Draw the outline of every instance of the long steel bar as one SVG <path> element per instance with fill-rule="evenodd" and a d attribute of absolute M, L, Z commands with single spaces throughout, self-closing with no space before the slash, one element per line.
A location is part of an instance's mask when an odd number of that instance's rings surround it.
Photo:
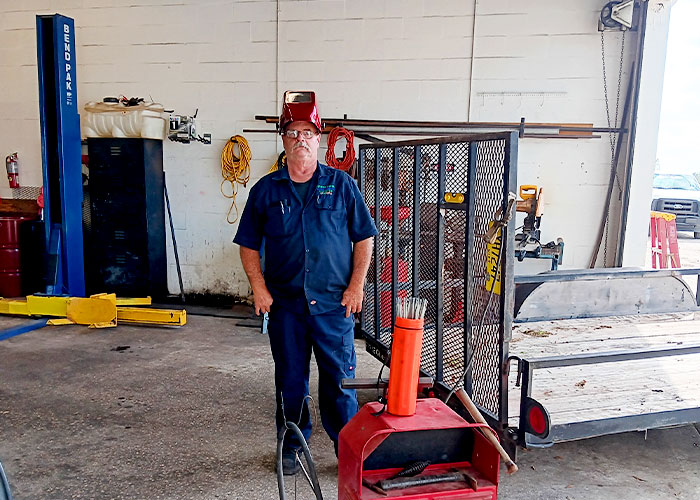
<path fill-rule="evenodd" d="M 388 142 L 368 135 L 369 134 L 380 134 L 392 136 L 451 136 L 457 133 L 467 133 L 475 129 L 470 127 L 461 129 L 441 130 L 437 129 L 433 130 L 417 129 L 419 130 L 393 130 L 388 127 L 381 129 L 368 129 L 353 127 L 345 127 L 354 132 L 355 136 L 371 142 L 377 142 L 381 143 Z M 524 138 L 553 139 L 598 139 L 602 136 L 595 134 L 565 134 L 565 135 L 545 133 L 524 133 L 519 137 Z M 242 130 L 245 133 L 278 133 L 274 129 L 253 129 L 247 128 Z M 510 130 L 510 127 L 490 127 L 490 129 Z M 325 134 L 329 133 L 331 129 L 328 129 L 321 132 Z M 625 131 L 619 132 L 624 133 Z"/>
<path fill-rule="evenodd" d="M 700 353 L 700 345 L 696 345 L 659 350 L 645 350 L 613 351 L 597 353 L 586 353 L 575 355 L 570 355 L 554 356 L 529 360 L 528 361 L 531 368 L 536 369 L 583 365 L 647 359 Z"/>
<path fill-rule="evenodd" d="M 421 150 L 420 146 L 414 146 L 413 206 L 413 227 L 412 244 L 413 248 L 412 257 L 412 274 L 411 278 L 412 286 L 412 296 L 416 297 L 420 297 L 419 286 L 420 255 L 420 225 L 421 203 L 420 191 L 421 185 Z"/>
<path fill-rule="evenodd" d="M 374 335 L 376 339 L 380 339 L 381 315 L 381 305 L 379 287 L 380 279 L 381 275 L 380 270 L 380 246 L 382 243 L 381 208 L 380 191 L 381 185 L 380 181 L 381 175 L 381 149 L 377 148 L 375 152 L 374 179 L 374 192 L 375 196 L 374 205 L 374 211 L 375 225 L 378 230 L 378 234 L 375 239 L 374 252 L 374 267 L 375 271 L 374 290 L 374 299 L 375 329 Z"/>
<path fill-rule="evenodd" d="M 397 297 L 397 284 L 399 281 L 398 271 L 399 265 L 399 257 L 398 253 L 399 241 L 399 227 L 400 223 L 399 214 L 399 165 L 400 151 L 395 147 L 392 151 L 393 164 L 392 177 L 392 214 L 391 225 L 392 229 L 391 233 L 392 247 L 391 245 L 392 265 L 392 324 L 394 326 L 397 315 L 397 313 L 394 302 Z"/>
<path fill-rule="evenodd" d="M 460 279 L 443 279 L 442 283 L 446 288 L 455 287 L 463 286 L 463 281 Z M 418 285 L 420 289 L 435 288 L 435 280 L 419 280 Z M 412 283 L 400 282 L 396 284 L 396 290 L 405 290 L 410 291 L 412 288 Z M 392 291 L 392 284 L 380 282 L 378 286 L 380 291 Z"/>
<path fill-rule="evenodd" d="M 358 159 L 358 165 L 359 167 L 357 171 L 358 187 L 364 198 L 366 189 L 365 182 L 365 155 L 360 155 Z M 366 305 L 369 300 L 369 294 L 367 290 L 365 290 L 365 296 L 362 310 L 360 314 L 360 329 L 367 330 L 369 321 L 366 313 L 367 309 Z M 368 279 L 365 281 L 366 285 L 371 283 L 370 288 L 373 292 L 376 287 L 376 269 L 370 269 Z M 374 249 L 377 245 L 376 237 L 374 243 Z M 374 277 L 372 274 L 374 271 Z"/>
<path fill-rule="evenodd" d="M 473 330 L 474 326 L 472 306 L 474 298 L 474 265 L 466 256 L 473 256 L 475 251 L 475 230 L 476 226 L 475 219 L 476 177 L 478 154 L 477 142 L 473 141 L 468 144 L 467 197 L 464 205 L 466 209 L 465 224 L 465 244 L 464 277 L 463 315 L 464 325 L 464 357 L 465 363 L 470 362 L 473 355 Z M 469 394 L 473 394 L 473 368 L 465 366 L 465 370 L 464 389 Z"/>
<path fill-rule="evenodd" d="M 447 136 L 400 141 L 391 141 L 390 147 L 418 146 L 439 145 L 449 143 L 453 143 L 475 141 L 506 140 L 510 139 L 512 132 L 497 131 L 497 132 L 476 133 L 466 134 L 455 134 Z M 359 149 L 377 149 L 383 145 L 362 144 Z"/>
<path fill-rule="evenodd" d="M 435 346 L 436 350 L 435 354 L 436 360 L 435 376 L 436 380 L 443 381 L 443 342 L 444 320 L 444 274 L 445 216 L 445 212 L 440 203 L 444 199 L 445 193 L 445 178 L 447 163 L 446 155 L 447 149 L 447 145 L 443 142 L 439 147 L 438 176 L 438 190 L 436 204 L 437 216 L 436 243 L 437 241 L 436 256 L 436 325 Z"/>
<path fill-rule="evenodd" d="M 164 194 L 168 216 L 169 223 L 173 248 L 180 293 L 181 301 L 184 305 L 186 301 L 184 291 L 181 268 L 180 263 L 178 250 L 177 246 L 174 226 L 169 199 L 165 174 L 163 171 L 163 178 Z"/>
<path fill-rule="evenodd" d="M 509 257 L 514 255 L 515 216 L 513 216 L 502 230 L 501 255 L 507 257 L 501 259 L 502 286 L 501 299 L 501 319 L 499 333 L 499 371 L 500 375 L 499 388 L 499 419 L 503 429 L 508 425 L 508 376 L 506 368 L 506 364 L 509 354 L 509 345 L 512 331 L 514 304 L 514 292 L 515 288 L 513 280 L 514 270 L 514 259 Z M 505 150 L 503 176 L 503 206 L 504 214 L 507 209 L 511 193 L 515 193 L 517 188 L 517 175 L 518 141 L 515 132 L 511 132 L 509 138 L 505 140 Z"/>
<path fill-rule="evenodd" d="M 627 130 L 621 127 L 595 127 L 584 124 L 579 125 L 535 122 L 467 122 L 433 121 L 387 120 L 323 118 L 324 126 L 367 126 L 400 127 L 443 128 L 510 128 L 518 130 L 522 128 L 559 130 L 570 132 L 580 131 L 582 132 L 619 133 Z M 279 122 L 279 116 L 256 115 L 254 119 L 268 123 L 275 123 Z"/>

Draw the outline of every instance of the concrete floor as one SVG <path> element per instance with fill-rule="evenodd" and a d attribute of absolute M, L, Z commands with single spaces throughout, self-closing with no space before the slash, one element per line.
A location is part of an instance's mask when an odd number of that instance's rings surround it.
<path fill-rule="evenodd" d="M 275 453 L 273 367 L 266 337 L 253 328 L 241 326 L 241 319 L 190 315 L 186 326 L 181 329 L 125 327 L 94 331 L 80 326 L 48 327 L 0 342 L 0 455 L 16 499 L 272 499 L 279 498 L 273 467 Z M 694 425 L 679 428 L 619 435 L 560 444 L 548 449 L 521 451 L 519 458 L 520 471 L 511 477 L 502 472 L 498 498 L 511 499 L 700 499 L 700 433 Z M 311 444 L 326 499 L 336 498 L 337 465 L 331 444 L 318 425 Z M 376 377 L 380 366 L 358 340 L 358 377 Z M 306 485 L 289 480 L 287 498 L 312 498 Z M 0 317 L 0 330 L 25 320 Z M 371 391 L 361 394 L 361 403 L 374 397 Z"/>

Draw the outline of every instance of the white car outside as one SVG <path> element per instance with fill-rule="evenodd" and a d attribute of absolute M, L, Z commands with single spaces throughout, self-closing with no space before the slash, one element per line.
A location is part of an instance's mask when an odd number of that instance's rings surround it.
<path fill-rule="evenodd" d="M 675 214 L 677 231 L 693 231 L 695 239 L 700 238 L 700 185 L 693 175 L 679 174 L 654 174 L 651 210 Z"/>

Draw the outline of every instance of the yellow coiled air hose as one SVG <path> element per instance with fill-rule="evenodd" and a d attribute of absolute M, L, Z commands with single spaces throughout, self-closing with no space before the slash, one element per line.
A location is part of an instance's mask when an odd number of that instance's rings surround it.
<path fill-rule="evenodd" d="M 227 198 L 232 199 L 232 204 L 227 213 L 227 223 L 232 224 L 238 220 L 238 211 L 235 200 L 238 190 L 240 184 L 245 187 L 250 178 L 250 168 L 251 152 L 247 140 L 242 136 L 236 135 L 231 137 L 224 147 L 221 154 L 221 163 L 223 180 L 220 187 L 221 193 Z M 231 194 L 225 193 L 223 187 L 226 182 L 231 183 Z M 230 215 L 235 209 L 235 218 L 231 221 Z M 239 151 L 239 155 L 236 155 L 234 149 L 237 144 Z"/>

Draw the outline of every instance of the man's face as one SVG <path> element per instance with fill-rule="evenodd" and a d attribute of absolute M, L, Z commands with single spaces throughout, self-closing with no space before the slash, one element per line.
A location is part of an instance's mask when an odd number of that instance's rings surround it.
<path fill-rule="evenodd" d="M 320 135 L 314 125 L 310 122 L 298 121 L 294 121 L 287 126 L 282 136 L 283 144 L 288 159 L 308 161 L 310 160 L 317 161 L 318 149 L 320 145 Z M 297 137 L 292 139 L 285 134 L 290 131 L 297 131 Z M 304 135 L 309 135 L 310 131 L 313 135 L 308 138 Z"/>

